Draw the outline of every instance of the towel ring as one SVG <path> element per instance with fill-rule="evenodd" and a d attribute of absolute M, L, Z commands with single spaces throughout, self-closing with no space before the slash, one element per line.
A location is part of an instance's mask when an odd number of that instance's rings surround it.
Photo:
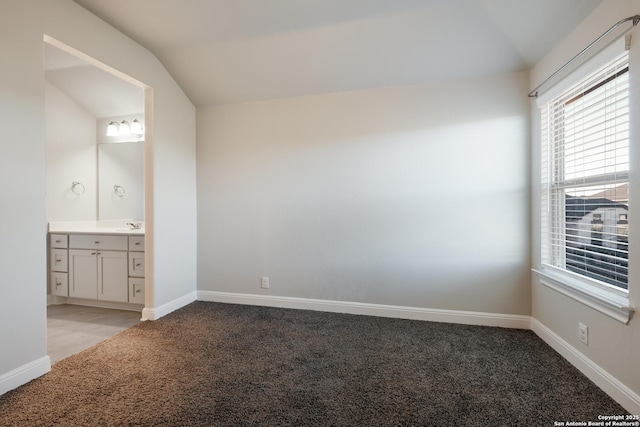
<path fill-rule="evenodd" d="M 74 194 L 79 195 L 80 195 L 84 194 L 86 190 L 85 186 L 82 183 L 75 181 L 73 182 L 72 183 L 71 190 Z"/>
<path fill-rule="evenodd" d="M 113 186 L 114 190 L 114 194 L 118 197 L 124 197 L 124 196 L 126 193 L 125 188 L 119 185 L 115 185 Z"/>

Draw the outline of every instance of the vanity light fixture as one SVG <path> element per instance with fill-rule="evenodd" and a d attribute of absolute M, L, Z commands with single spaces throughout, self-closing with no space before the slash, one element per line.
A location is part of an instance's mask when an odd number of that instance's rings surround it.
<path fill-rule="evenodd" d="M 117 136 L 120 134 L 119 130 L 119 126 L 117 122 L 111 121 L 108 125 L 106 135 L 109 136 Z"/>
<path fill-rule="evenodd" d="M 142 126 L 143 125 L 135 118 L 131 124 L 126 120 L 123 120 L 119 123 L 115 121 L 111 121 L 107 126 L 107 130 L 106 135 L 111 137 L 126 136 L 134 135 L 138 138 L 142 138 L 144 134 Z"/>
<path fill-rule="evenodd" d="M 130 132 L 140 137 L 143 135 L 143 131 L 142 124 L 136 119 L 134 119 L 130 127 Z"/>
<path fill-rule="evenodd" d="M 131 133 L 131 129 L 128 121 L 124 120 L 123 119 L 120 125 L 119 130 L 120 135 L 124 135 L 129 134 Z"/>

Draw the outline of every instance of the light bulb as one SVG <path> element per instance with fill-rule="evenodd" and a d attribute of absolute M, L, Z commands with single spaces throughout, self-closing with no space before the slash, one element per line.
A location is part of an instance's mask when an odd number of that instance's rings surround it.
<path fill-rule="evenodd" d="M 137 135 L 141 136 L 143 133 L 142 124 L 136 119 L 135 118 L 131 124 L 130 129 L 131 133 Z"/>
<path fill-rule="evenodd" d="M 123 120 L 120 125 L 119 130 L 119 134 L 122 135 L 130 134 L 131 132 L 129 123 L 125 120 Z"/>
<path fill-rule="evenodd" d="M 113 121 L 108 124 L 107 129 L 106 135 L 109 136 L 118 136 L 119 134 L 119 126 L 115 121 L 114 123 Z"/>

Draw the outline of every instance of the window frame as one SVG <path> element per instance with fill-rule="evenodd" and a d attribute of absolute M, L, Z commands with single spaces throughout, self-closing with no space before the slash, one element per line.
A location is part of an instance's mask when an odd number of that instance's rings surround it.
<path fill-rule="evenodd" d="M 629 321 L 634 309 L 629 306 L 629 282 L 626 289 L 591 278 L 544 262 L 543 250 L 559 251 L 561 247 L 563 253 L 556 253 L 554 257 L 566 258 L 566 245 L 547 245 L 544 240 L 550 237 L 545 235 L 545 220 L 554 221 L 554 225 L 562 228 L 561 235 L 566 236 L 565 230 L 566 224 L 565 202 L 559 202 L 563 205 L 555 208 L 551 207 L 546 218 L 541 209 L 539 218 L 540 260 L 539 268 L 533 269 L 542 284 L 574 299 L 625 324 Z M 579 69 L 578 77 L 574 77 L 572 82 L 561 82 L 562 89 L 557 89 L 552 96 L 545 94 L 545 102 L 539 102 L 539 106 L 547 105 L 569 89 L 578 86 L 588 74 L 594 72 L 604 64 L 601 62 Z M 541 204 L 541 208 L 546 205 L 550 206 L 554 201 L 558 204 L 557 197 L 551 197 L 551 185 L 556 183 L 541 181 L 541 193 L 538 199 Z M 558 161 L 541 152 L 545 144 L 541 144 L 540 171 L 551 170 L 558 167 Z M 542 133 L 546 131 L 544 118 L 545 108 L 540 108 L 541 120 L 539 126 L 541 134 L 540 139 L 551 146 L 548 136 Z M 630 182 L 627 170 L 626 183 Z M 630 67 L 628 55 L 626 66 Z M 547 126 L 551 125 L 547 119 Z M 556 218 L 552 219 L 555 214 Z"/>

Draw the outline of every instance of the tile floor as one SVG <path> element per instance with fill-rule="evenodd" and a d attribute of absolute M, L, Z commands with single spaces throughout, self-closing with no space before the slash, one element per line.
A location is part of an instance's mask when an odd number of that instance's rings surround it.
<path fill-rule="evenodd" d="M 47 307 L 47 351 L 53 364 L 63 359 L 99 343 L 139 323 L 141 316 L 140 312 L 64 304 L 62 305 L 51 305 Z"/>

